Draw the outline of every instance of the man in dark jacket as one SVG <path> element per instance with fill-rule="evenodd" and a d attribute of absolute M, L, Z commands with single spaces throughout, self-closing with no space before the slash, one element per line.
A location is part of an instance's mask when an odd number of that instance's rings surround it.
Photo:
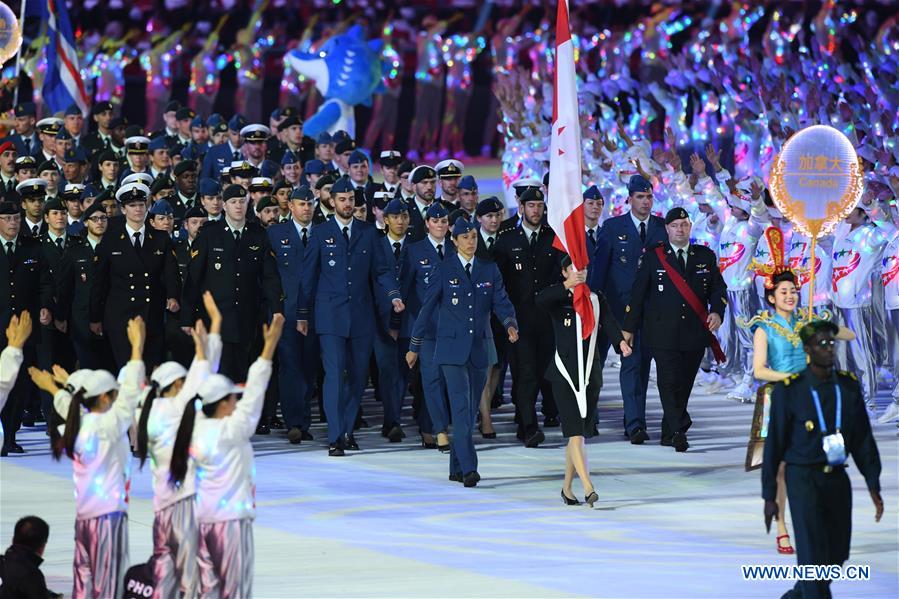
<path fill-rule="evenodd" d="M 0 560 L 0 599 L 43 599 L 61 597 L 63 596 L 48 590 L 44 576 L 39 567 L 43 560 L 42 556 L 49 536 L 49 525 L 41 518 L 34 516 L 27 516 L 19 520 L 15 525 L 13 542 Z"/>

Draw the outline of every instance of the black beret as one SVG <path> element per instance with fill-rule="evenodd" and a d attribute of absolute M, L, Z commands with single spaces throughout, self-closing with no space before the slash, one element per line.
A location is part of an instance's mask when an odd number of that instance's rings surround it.
<path fill-rule="evenodd" d="M 257 202 L 254 210 L 258 213 L 264 209 L 268 207 L 276 207 L 277 203 L 271 196 L 267 195 L 260 198 Z"/>
<path fill-rule="evenodd" d="M 15 203 L 8 201 L 2 201 L 0 204 L 0 215 L 9 215 L 20 214 L 19 207 Z"/>
<path fill-rule="evenodd" d="M 283 131 L 294 125 L 303 125 L 303 121 L 297 116 L 288 116 L 279 124 L 277 128 L 279 132 Z"/>
<path fill-rule="evenodd" d="M 816 319 L 803 326 L 798 333 L 803 344 L 807 344 L 817 333 L 824 331 L 828 331 L 835 336 L 839 331 L 839 327 L 831 321 L 825 320 L 818 320 Z"/>
<path fill-rule="evenodd" d="M 57 197 L 51 199 L 46 202 L 43 207 L 43 211 L 45 215 L 51 210 L 55 210 L 68 211 L 62 199 Z"/>
<path fill-rule="evenodd" d="M 503 205 L 496 196 L 491 196 L 479 202 L 476 209 L 476 216 L 483 216 L 495 212 L 501 212 L 503 208 Z"/>
<path fill-rule="evenodd" d="M 82 216 L 83 221 L 87 221 L 95 212 L 101 212 L 105 215 L 105 209 L 100 201 L 95 201 L 85 210 Z"/>
<path fill-rule="evenodd" d="M 689 215 L 685 209 L 681 207 L 676 207 L 668 211 L 665 218 L 665 225 L 669 224 L 674 221 L 682 219 L 689 218 Z"/>
<path fill-rule="evenodd" d="M 335 152 L 338 154 L 342 154 L 348 152 L 354 151 L 356 148 L 356 142 L 352 139 L 348 138 L 342 140 L 336 144 Z"/>
<path fill-rule="evenodd" d="M 184 213 L 183 219 L 186 220 L 190 218 L 207 218 L 208 214 L 204 208 L 200 206 L 193 206 Z"/>
<path fill-rule="evenodd" d="M 243 186 L 236 184 L 229 184 L 223 191 L 222 195 L 223 201 L 227 201 L 234 198 L 245 198 L 247 194 L 247 190 Z"/>
<path fill-rule="evenodd" d="M 536 201 L 545 202 L 545 196 L 543 192 L 540 188 L 536 187 L 528 187 L 519 197 L 519 202 L 524 203 L 531 201 Z"/>
<path fill-rule="evenodd" d="M 183 174 L 188 171 L 197 171 L 197 165 L 194 161 L 190 160 L 182 160 L 173 168 L 174 175 L 177 177 Z"/>
<path fill-rule="evenodd" d="M 436 179 L 436 172 L 431 166 L 423 165 L 415 168 L 410 176 L 410 181 L 415 184 L 416 184 L 428 179 Z"/>

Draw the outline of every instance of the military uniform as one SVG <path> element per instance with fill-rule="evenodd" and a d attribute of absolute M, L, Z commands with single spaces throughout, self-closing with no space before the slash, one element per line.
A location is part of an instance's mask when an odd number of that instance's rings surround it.
<path fill-rule="evenodd" d="M 114 370 L 114 363 L 108 340 L 105 336 L 98 336 L 90 330 L 90 300 L 91 288 L 94 283 L 95 249 L 87 239 L 67 251 L 65 273 L 67 278 L 59 292 L 71 295 L 63 301 L 70 306 L 70 313 L 68 331 L 71 337 L 80 368 Z"/>
<path fill-rule="evenodd" d="M 172 359 L 188 369 L 194 357 L 194 346 L 192 338 L 185 334 L 181 327 L 181 315 L 171 313 L 167 311 L 165 331 L 166 337 L 166 348 L 171 355 Z M 191 246 L 185 232 L 183 237 L 173 240 L 175 257 L 181 282 L 186 281 L 188 268 L 190 260 Z"/>
<path fill-rule="evenodd" d="M 851 488 L 845 465 L 835 466 L 829 464 L 822 445 L 823 436 L 839 431 L 844 439 L 846 458 L 851 455 L 869 490 L 880 493 L 881 461 L 871 428 L 858 378 L 852 373 L 834 370 L 832 378 L 823 381 L 808 368 L 775 385 L 771 398 L 770 414 L 762 470 L 762 497 L 767 501 L 775 501 L 777 472 L 781 461 L 786 463 L 785 478 L 790 510 L 792 516 L 798 565 L 840 565 L 849 558 L 851 531 Z M 830 597 L 829 581 L 801 581 L 796 584 L 795 597 Z M 826 431 L 822 429 L 812 393 L 817 391 Z M 841 407 L 839 425 L 837 419 L 838 396 Z"/>
<path fill-rule="evenodd" d="M 144 350 L 144 359 L 150 368 L 161 363 L 164 356 L 164 321 L 167 298 L 180 298 L 181 284 L 172 242 L 167 233 L 144 226 L 140 248 L 136 247 L 131 233 L 122 217 L 110 219 L 107 231 L 95 250 L 95 282 L 91 289 L 90 322 L 102 322 L 104 334 L 109 339 L 117 367 L 124 365 L 130 357 L 130 344 L 127 338 L 127 321 L 139 315 L 146 321 L 147 335 Z"/>
<path fill-rule="evenodd" d="M 275 261 L 265 230 L 257 223 L 246 222 L 238 240 L 225 219 L 207 223 L 200 231 L 191 248 L 191 257 L 185 282 L 181 314 L 181 325 L 191 327 L 201 308 L 203 291 L 211 291 L 222 314 L 222 333 L 223 349 L 220 372 L 235 381 L 244 381 L 250 361 L 250 346 L 261 323 L 260 305 L 263 299 L 267 301 L 272 313 L 283 313 L 282 291 Z"/>
<path fill-rule="evenodd" d="M 640 331 L 642 345 L 648 349 L 657 366 L 657 383 L 664 414 L 662 425 L 662 443 L 668 445 L 676 433 L 685 434 L 692 422 L 687 411 L 687 404 L 701 360 L 712 338 L 706 326 L 684 299 L 668 275 L 655 250 L 645 252 L 640 262 L 628 304 L 625 309 L 624 330 L 633 333 Z M 664 259 L 687 283 L 704 306 L 711 306 L 710 312 L 724 316 L 726 287 L 717 265 L 717 259 L 712 249 L 699 245 L 690 245 L 684 250 L 685 268 L 681 263 L 671 245 L 666 242 L 657 246 L 664 249 Z M 639 420 L 645 422 L 645 402 L 644 413 L 636 415 Z"/>
<path fill-rule="evenodd" d="M 546 419 L 555 419 L 558 414 L 553 398 L 550 384 L 543 377 L 554 352 L 553 330 L 549 314 L 535 303 L 535 296 L 542 289 L 561 280 L 557 251 L 552 246 L 556 234 L 548 226 L 540 225 L 535 237 L 521 226 L 502 232 L 495 245 L 494 255 L 516 313 L 520 327 L 518 342 L 509 349 L 513 381 L 513 396 L 524 441 L 531 439 L 539 432 L 536 411 L 536 398 L 539 390 L 543 398 L 542 413 Z"/>

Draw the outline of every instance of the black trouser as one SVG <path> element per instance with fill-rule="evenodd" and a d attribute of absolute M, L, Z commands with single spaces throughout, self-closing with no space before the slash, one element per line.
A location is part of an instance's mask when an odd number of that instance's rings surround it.
<path fill-rule="evenodd" d="M 35 343 L 26 344 L 23 350 L 23 360 L 14 385 L 10 391 L 6 404 L 0 414 L 4 435 L 4 445 L 10 448 L 16 441 L 16 434 L 21 426 L 23 413 L 26 407 L 37 397 L 38 391 L 27 372 L 28 368 L 36 364 L 36 358 Z M 4 335 L 0 349 L 4 349 L 7 343 Z"/>
<path fill-rule="evenodd" d="M 194 345 L 192 337 L 184 333 L 181 328 L 181 323 L 178 315 L 166 312 L 165 335 L 165 345 L 170 355 L 172 360 L 179 363 L 186 368 L 189 368 L 194 357 L 195 351 Z"/>
<path fill-rule="evenodd" d="M 814 466 L 802 466 L 787 464 L 785 471 L 785 479 L 794 532 L 794 539 L 798 565 L 841 565 L 848 559 L 850 550 L 852 497 L 849 479 L 843 467 L 839 467 L 828 473 L 823 472 L 823 464 Z M 830 581 L 798 581 L 793 592 L 803 598 L 830 598 Z"/>
<path fill-rule="evenodd" d="M 108 321 L 104 321 L 103 326 L 104 334 L 108 339 L 111 347 L 116 369 L 114 376 L 131 358 L 131 346 L 127 336 L 127 319 L 123 322 L 114 324 Z M 143 357 L 146 367 L 146 372 L 151 373 L 155 367 L 162 363 L 164 355 L 165 343 L 164 327 L 162 323 L 156 324 L 148 323 L 146 327 L 147 336 L 144 345 Z"/>
<path fill-rule="evenodd" d="M 103 369 L 113 372 L 115 368 L 112 352 L 107 337 L 94 335 L 89 329 L 86 321 L 70 329 L 76 357 L 80 369 Z M 70 323 L 71 328 L 74 323 Z"/>
<path fill-rule="evenodd" d="M 668 439 L 678 432 L 685 433 L 692 424 L 687 408 L 688 402 L 699 367 L 706 349 L 684 350 L 674 350 L 649 348 L 657 367 L 657 384 L 663 409 L 662 438 Z"/>
<path fill-rule="evenodd" d="M 513 380 L 513 397 L 518 413 L 519 423 L 524 430 L 526 438 L 538 430 L 536 410 L 536 402 L 538 391 L 542 393 L 543 402 L 542 413 L 547 417 L 556 417 L 558 413 L 552 395 L 551 386 L 543 376 L 555 351 L 553 330 L 549 316 L 545 318 L 535 318 L 532 324 L 520 328 L 518 341 L 514 344 L 510 344 L 510 362 Z"/>
<path fill-rule="evenodd" d="M 219 369 L 219 373 L 224 375 L 234 382 L 237 383 L 245 382 L 250 362 L 251 342 L 227 342 L 223 341 L 222 348 L 222 355 Z"/>

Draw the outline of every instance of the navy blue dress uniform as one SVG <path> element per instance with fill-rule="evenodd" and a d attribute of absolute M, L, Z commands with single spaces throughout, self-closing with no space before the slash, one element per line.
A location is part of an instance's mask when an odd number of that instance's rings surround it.
<path fill-rule="evenodd" d="M 280 399 L 282 414 L 292 442 L 297 443 L 311 438 L 309 431 L 312 421 L 311 410 L 320 364 L 320 356 L 318 340 L 314 332 L 315 323 L 309 320 L 309 334 L 303 335 L 297 331 L 296 322 L 301 319 L 298 313 L 300 282 L 303 260 L 312 235 L 313 226 L 310 222 L 305 228 L 292 218 L 285 222 L 271 225 L 267 230 L 270 245 L 273 251 L 284 294 L 284 311 L 286 323 L 278 345 Z M 307 186 L 301 186 L 292 192 L 291 199 L 300 199 L 311 202 L 315 198 Z M 300 437 L 296 438 L 290 431 L 295 428 L 300 429 Z"/>
<path fill-rule="evenodd" d="M 638 267 L 629 302 L 625 308 L 624 331 L 635 333 L 639 330 L 642 336 L 641 342 L 656 362 L 658 387 L 664 414 L 661 433 L 663 445 L 673 445 L 679 452 L 687 449 L 686 433 L 692 423 L 687 408 L 695 377 L 702 359 L 713 338 L 706 326 L 678 290 L 654 249 L 644 254 Z M 656 246 L 664 249 L 664 259 L 685 281 L 703 306 L 723 319 L 726 302 L 726 285 L 717 266 L 717 258 L 712 250 L 703 245 L 689 245 L 676 251 L 669 242 Z M 682 208 L 674 208 L 667 213 L 665 223 L 688 218 L 687 212 Z M 637 414 L 638 421 L 645 422 L 645 411 Z"/>
<path fill-rule="evenodd" d="M 242 160 L 243 156 L 239 148 L 231 145 L 230 140 L 227 140 L 223 143 L 212 146 L 207 152 L 203 160 L 200 176 L 203 178 L 209 178 L 219 181 L 222 169 L 229 166 L 232 162 Z M 246 119 L 240 115 L 235 115 L 228 121 L 228 129 L 238 134 L 246 125 Z"/>
<path fill-rule="evenodd" d="M 478 463 L 472 435 L 479 404 L 486 380 L 488 364 L 488 344 L 492 343 L 489 321 L 490 313 L 495 314 L 507 328 L 517 329 L 516 312 L 505 290 L 502 277 L 495 263 L 484 262 L 473 256 L 468 260 L 455 252 L 446 258 L 430 275 L 430 281 L 424 303 L 416 319 L 410 344 L 410 351 L 423 354 L 425 350 L 422 340 L 428 330 L 435 330 L 434 361 L 440 365 L 447 387 L 452 412 L 453 430 L 451 445 L 449 470 L 450 480 L 464 482 L 465 486 L 475 486 L 480 478 L 477 469 Z M 475 225 L 464 219 L 458 219 L 453 228 L 454 239 L 473 230 Z"/>
<path fill-rule="evenodd" d="M 0 324 L 5 332 L 11 318 L 25 310 L 29 311 L 36 326 L 42 309 L 52 310 L 54 290 L 48 269 L 45 264 L 40 240 L 22 234 L 22 230 L 13 240 L 0 237 Z M 21 452 L 16 443 L 15 436 L 21 424 L 23 411 L 36 395 L 36 391 L 27 373 L 27 368 L 36 364 L 36 335 L 32 335 L 23 349 L 24 359 L 18 377 L 0 417 L 5 434 L 3 452 Z M 11 202 L 0 202 L 0 217 L 7 217 L 19 214 L 19 206 Z M 6 335 L 0 337 L 0 350 L 7 346 Z"/>
<path fill-rule="evenodd" d="M 542 289 L 560 281 L 559 256 L 553 245 L 555 234 L 550 227 L 541 224 L 536 230 L 526 230 L 522 224 L 502 232 L 495 246 L 494 255 L 517 315 L 520 328 L 520 340 L 509 350 L 513 382 L 513 399 L 516 406 L 519 425 L 519 437 L 530 447 L 536 447 L 544 438 L 537 421 L 536 404 L 538 392 L 542 395 L 542 413 L 550 425 L 559 426 L 554 421 L 558 416 L 550 385 L 543 376 L 554 353 L 553 330 L 549 314 L 535 303 L 536 294 Z M 531 186 L 521 197 L 521 201 L 544 201 L 543 191 Z"/>
<path fill-rule="evenodd" d="M 109 339 L 117 369 L 129 360 L 130 350 L 126 327 L 129 319 L 140 315 L 147 324 L 147 337 L 144 349 L 144 360 L 150 366 L 160 364 L 164 356 L 164 319 L 167 299 L 178 299 L 181 295 L 181 285 L 172 241 L 168 234 L 145 225 L 142 231 L 132 232 L 122 216 L 111 219 L 102 240 L 95 249 L 95 281 L 91 288 L 90 307 L 90 323 L 102 323 L 103 334 Z M 121 187 L 115 195 L 121 205 L 137 201 L 145 202 L 149 194 L 148 187 L 138 182 Z"/>
<path fill-rule="evenodd" d="M 639 226 L 634 223 L 634 218 L 630 212 L 604 221 L 599 236 L 588 283 L 592 290 L 604 294 L 618 322 L 624 322 L 625 309 L 630 299 L 639 261 L 646 251 L 667 240 L 664 219 L 651 215 Z M 640 334 L 634 330 L 635 336 L 632 355 L 621 359 L 620 382 L 624 406 L 625 434 L 634 435 L 638 429 L 642 431 L 646 429 L 645 415 L 646 393 L 648 386 L 651 358 L 650 353 L 644 349 Z M 629 193 L 652 192 L 651 183 L 639 175 L 634 175 L 630 180 L 628 186 Z"/>
<path fill-rule="evenodd" d="M 427 234 L 427 229 L 425 225 L 425 214 L 427 207 L 422 210 L 416 202 L 417 195 L 406 202 L 409 208 L 410 220 L 407 234 L 411 241 L 417 241 L 423 239 Z M 436 172 L 431 166 L 424 165 L 413 168 L 409 175 L 410 181 L 415 184 L 419 183 L 428 179 L 436 179 Z M 435 197 L 432 204 L 441 204 L 448 213 L 456 208 L 453 204 Z"/>
<path fill-rule="evenodd" d="M 181 312 L 181 326 L 191 326 L 202 310 L 202 293 L 211 291 L 222 315 L 222 356 L 219 371 L 235 381 L 244 381 L 249 367 L 251 345 L 261 324 L 262 314 L 260 307 L 263 300 L 267 302 L 271 313 L 283 313 L 282 289 L 274 256 L 265 229 L 257 223 L 246 221 L 241 229 L 235 229 L 224 219 L 207 222 L 200 230 L 191 247 L 191 257 L 185 282 Z"/>
<path fill-rule="evenodd" d="M 358 306 L 372 306 L 375 300 L 371 285 L 381 285 L 386 292 L 385 297 L 392 302 L 400 297 L 394 269 L 383 257 L 375 226 L 352 218 L 348 224 L 338 223 L 336 216 L 315 227 L 303 260 L 297 318 L 304 320 L 314 319 L 320 346 L 325 375 L 323 388 L 324 406 L 328 424 L 329 454 L 343 455 L 344 447 L 358 448 L 352 433 L 359 407 L 372 351 L 375 328 L 371 309 L 363 310 Z M 331 189 L 336 193 L 352 193 L 352 184 L 343 176 Z"/>
<path fill-rule="evenodd" d="M 785 481 L 794 531 L 798 565 L 842 565 L 848 558 L 850 553 L 852 493 L 846 464 L 830 464 L 823 447 L 823 437 L 840 432 L 845 449 L 844 459 L 851 455 L 871 494 L 879 501 L 881 462 L 866 410 L 862 389 L 855 374 L 829 368 L 829 374 L 820 376 L 810 367 L 776 384 L 771 395 L 770 414 L 762 467 L 762 496 L 766 503 L 775 501 L 777 472 L 781 462 L 786 462 Z M 789 597 L 830 597 L 829 581 L 799 581 Z M 829 321 L 814 321 L 799 332 L 804 344 L 820 342 L 819 331 L 826 330 L 834 336 L 839 328 Z M 820 417 L 816 406 L 814 393 L 820 405 Z M 823 342 L 833 344 L 832 337 Z"/>
<path fill-rule="evenodd" d="M 80 146 L 84 149 L 91 161 L 98 154 L 103 151 L 111 148 L 112 142 L 111 135 L 102 135 L 98 128 L 83 136 Z M 100 101 L 93 104 L 91 108 L 91 116 L 114 110 L 110 101 Z"/>
<path fill-rule="evenodd" d="M 188 368 L 194 356 L 193 339 L 181 329 L 181 315 L 167 312 L 166 317 L 166 346 L 173 360 Z M 173 241 L 175 257 L 180 279 L 183 283 L 186 279 L 191 256 L 191 245 L 186 231 L 175 228 L 176 237 Z M 192 217 L 207 217 L 206 211 L 197 206 L 193 206 L 184 212 L 183 221 Z"/>
<path fill-rule="evenodd" d="M 536 303 L 549 313 L 553 327 L 557 354 L 570 380 L 578 385 L 578 342 L 582 343 L 585 368 L 589 368 L 586 395 L 586 416 L 581 416 L 575 394 L 554 356 L 544 374 L 553 386 L 554 397 L 560 416 L 562 433 L 565 438 L 576 436 L 592 437 L 595 433 L 596 414 L 598 398 L 602 385 L 602 361 L 597 347 L 594 347 L 593 361 L 588 363 L 590 340 L 578 339 L 576 327 L 576 313 L 573 306 L 573 293 L 560 282 L 540 290 L 536 297 Z M 611 311 L 605 298 L 600 294 L 595 294 L 599 311 L 593 336 L 603 334 L 610 339 L 616 351 L 620 353 L 620 343 L 623 339 L 620 326 Z"/>
<path fill-rule="evenodd" d="M 69 306 L 68 332 L 71 338 L 80 368 L 114 370 L 114 363 L 108 340 L 105 336 L 99 336 L 90 330 L 90 302 L 91 288 L 94 283 L 95 249 L 86 236 L 82 242 L 74 245 L 65 255 L 66 264 L 63 269 L 66 279 L 59 288 L 62 303 Z M 105 215 L 104 209 L 100 203 L 94 203 L 83 214 L 85 221 L 96 214 Z"/>
<path fill-rule="evenodd" d="M 16 131 L 8 138 L 16 145 L 18 156 L 37 156 L 41 154 L 42 144 L 40 141 L 36 128 L 30 136 L 23 136 Z M 36 105 L 32 102 L 22 102 L 14 107 L 14 117 L 36 117 Z"/>
<path fill-rule="evenodd" d="M 438 266 L 449 256 L 456 252 L 448 235 L 440 244 L 440 251 L 428 235 L 424 239 L 410 243 L 401 270 L 401 288 L 408 315 L 403 321 L 399 336 L 405 338 L 410 338 L 434 274 Z M 425 328 L 418 337 L 422 355 L 419 365 L 423 395 L 434 434 L 447 432 L 450 421 L 447 387 L 439 365 L 433 358 L 436 341 L 435 330 Z M 442 218 L 448 215 L 442 205 L 435 203 L 428 208 L 428 218 Z"/>

